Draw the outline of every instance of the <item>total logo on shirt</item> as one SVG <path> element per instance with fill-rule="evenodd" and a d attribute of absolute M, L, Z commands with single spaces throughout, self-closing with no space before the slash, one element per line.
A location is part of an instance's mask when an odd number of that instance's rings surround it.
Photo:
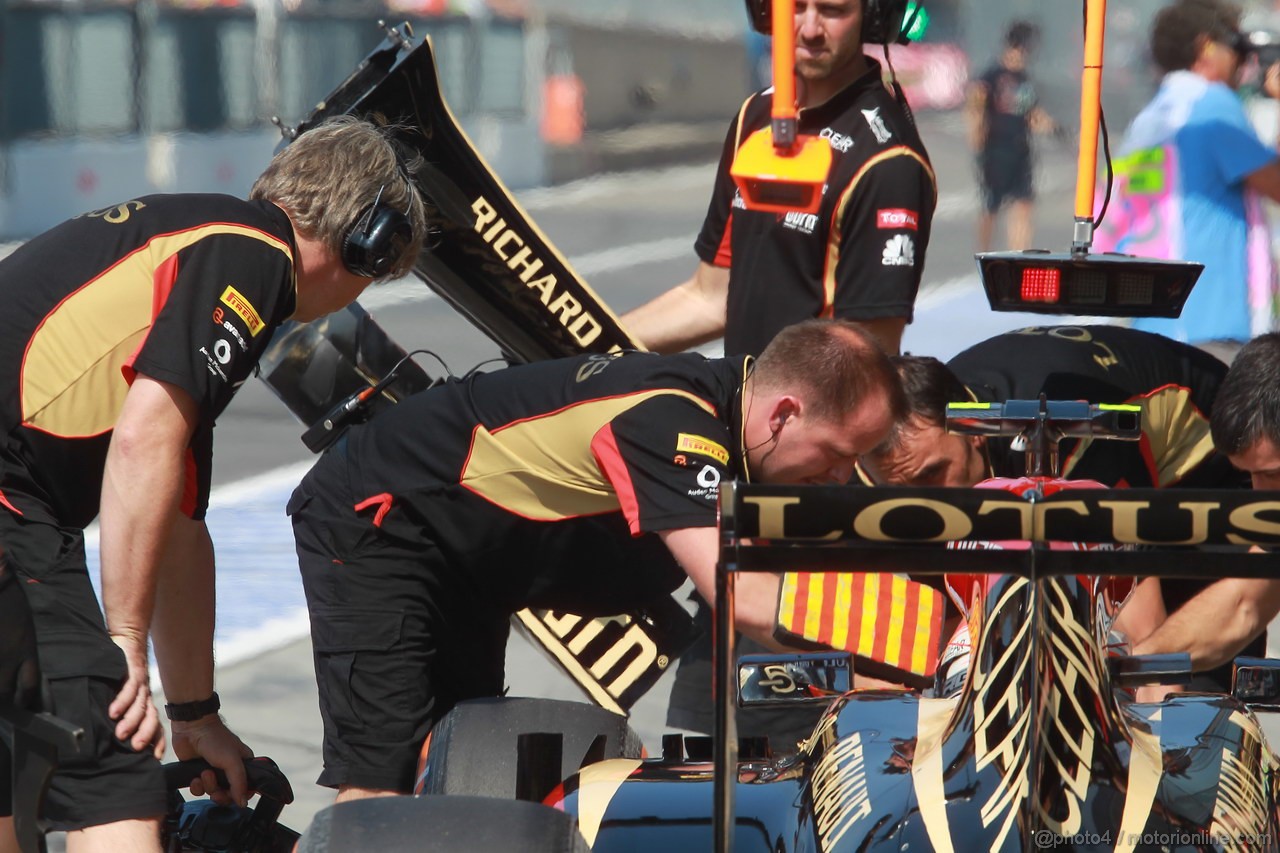
<path fill-rule="evenodd" d="M 897 209 L 878 209 L 877 214 L 877 227 L 880 229 L 917 231 L 919 218 L 917 211 L 899 208 Z"/>
<path fill-rule="evenodd" d="M 883 251 L 882 258 L 882 266 L 903 266 L 914 267 L 914 242 L 910 236 L 905 234 L 899 234 L 889 238 Z"/>

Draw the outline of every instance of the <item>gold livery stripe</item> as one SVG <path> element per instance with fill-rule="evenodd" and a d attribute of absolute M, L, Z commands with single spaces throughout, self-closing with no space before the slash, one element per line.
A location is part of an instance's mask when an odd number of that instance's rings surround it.
<path fill-rule="evenodd" d="M 937 853 L 954 853 L 946 807 L 945 782 L 943 771 L 943 745 L 948 724 L 961 697 L 946 698 L 921 698 L 918 703 L 917 747 L 911 771 L 916 798 L 932 848 Z"/>
<path fill-rule="evenodd" d="M 291 256 L 288 245 L 259 230 L 225 222 L 156 237 L 68 296 L 47 315 L 29 343 L 22 363 L 21 404 L 23 424 L 57 436 L 76 438 L 103 434 L 113 428 L 129 387 L 120 370 L 142 344 L 153 320 L 155 286 L 153 272 L 177 253 L 203 239 L 216 235 L 234 234 L 261 241 Z"/>
<path fill-rule="evenodd" d="M 854 191 L 861 179 L 872 167 L 893 157 L 908 156 L 917 161 L 927 173 L 934 188 L 934 203 L 936 207 L 937 191 L 936 177 L 933 170 L 927 161 L 916 152 L 904 145 L 885 150 L 871 158 L 860 168 L 842 194 L 837 204 L 832 228 L 829 232 L 823 278 L 823 308 L 820 316 L 830 317 L 834 305 L 836 285 L 836 271 L 840 254 L 840 244 L 846 212 Z"/>
<path fill-rule="evenodd" d="M 578 809 L 579 828 L 588 846 L 593 846 L 609 804 L 623 783 L 643 763 L 637 759 L 611 759 L 586 766 L 579 774 Z"/>
<path fill-rule="evenodd" d="M 1161 722 L 1161 712 L 1158 708 L 1149 720 L 1151 732 L 1144 731 L 1137 725 L 1129 726 L 1132 742 L 1125 801 L 1115 849 L 1119 853 L 1136 850 L 1138 841 L 1142 839 L 1163 772 L 1163 764 L 1159 733 Z"/>
<path fill-rule="evenodd" d="M 1156 486 L 1163 487 L 1177 482 L 1213 452 L 1213 444 L 1208 420 L 1191 399 L 1189 388 L 1171 385 L 1157 390 L 1138 400 L 1143 406 L 1143 426 L 1155 467 Z"/>
<path fill-rule="evenodd" d="M 473 434 L 471 447 L 459 482 L 479 496 L 512 513 L 537 521 L 551 521 L 615 511 L 619 508 L 618 496 L 601 470 L 583 436 L 593 436 L 621 413 L 651 399 L 666 395 L 685 398 L 713 415 L 716 407 L 690 393 L 669 389 L 656 389 L 581 402 L 541 416 L 522 420 L 491 431 L 478 426 Z"/>

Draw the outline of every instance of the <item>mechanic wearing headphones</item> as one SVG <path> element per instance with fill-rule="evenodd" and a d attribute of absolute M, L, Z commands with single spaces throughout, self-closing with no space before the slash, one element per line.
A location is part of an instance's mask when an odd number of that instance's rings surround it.
<path fill-rule="evenodd" d="M 794 19 L 799 133 L 829 139 L 833 159 L 820 210 L 815 214 L 796 212 L 783 215 L 746 209 L 730 173 L 737 149 L 752 133 L 770 124 L 772 88 L 750 95 L 729 128 L 708 212 L 694 247 L 700 261 L 692 278 L 621 317 L 628 330 L 647 347 L 658 352 L 676 352 L 723 336 L 725 354 L 757 354 L 787 324 L 815 316 L 856 320 L 896 354 L 920 284 L 937 192 L 930 160 L 900 92 L 885 87 L 880 63 L 865 54 L 863 46 L 899 42 L 906 0 L 796 0 Z M 709 733 L 712 725 L 710 612 L 698 605 L 703 634 L 680 659 L 667 720 L 669 726 Z M 802 708 L 758 709 L 740 711 L 737 721 L 743 734 L 767 734 L 776 748 L 785 748 L 811 733 L 816 716 Z M 768 0 L 746 1 L 756 30 L 769 31 Z M 760 651 L 747 638 L 739 647 L 742 654 Z"/>
<path fill-rule="evenodd" d="M 316 463 L 289 501 L 310 617 L 324 733 L 324 770 L 318 783 L 338 788 L 338 801 L 410 792 L 419 751 L 433 724 L 461 699 L 502 695 L 509 616 L 525 606 L 542 607 L 590 616 L 617 613 L 677 589 L 687 576 L 709 601 L 714 598 L 719 483 L 736 477 L 765 483 L 846 482 L 858 456 L 882 440 L 902 408 L 901 389 L 887 357 L 868 334 L 844 321 L 810 320 L 781 331 L 757 361 L 746 355 L 709 361 L 699 354 L 603 353 L 532 363 L 452 382 L 415 394 L 353 429 Z M 779 587 L 777 576 L 751 573 L 738 579 L 734 605 L 740 629 L 772 647 Z"/>
<path fill-rule="evenodd" d="M 374 280 L 405 273 L 416 260 L 426 227 L 423 203 L 385 130 L 355 119 L 340 117 L 306 132 L 276 155 L 252 188 L 249 201 L 218 195 L 153 195 L 79 216 L 24 244 L 0 264 L 0 360 L 5 438 L 0 448 L 0 540 L 35 618 L 41 670 L 47 678 L 57 715 L 86 729 L 86 759 L 66 760 L 55 776 L 44 809 L 54 829 L 67 831 L 69 851 L 159 851 L 159 823 L 167 804 L 159 762 L 166 741 L 150 695 L 147 642 L 152 632 L 178 758 L 202 757 L 228 773 L 231 797 L 242 803 L 248 798 L 242 759 L 252 753 L 220 720 L 213 685 L 214 559 L 204 517 L 211 481 L 212 427 L 285 319 L 309 321 L 347 306 Z M 104 621 L 86 566 L 82 528 L 99 517 Z M 0 771 L 0 803 L 8 814 L 8 754 Z M 13 850 L 11 817 L 0 824 L 0 850 Z M 194 786 L 227 801 L 208 771 Z"/>
<path fill-rule="evenodd" d="M 701 260 L 692 278 L 622 317 L 629 331 L 649 349 L 673 353 L 724 336 L 725 354 L 758 354 L 781 327 L 811 317 L 836 317 L 859 321 L 874 333 L 888 351 L 897 353 L 905 324 L 911 319 L 936 201 L 936 183 L 930 161 L 905 104 L 883 81 L 881 64 L 863 53 L 863 45 L 898 41 L 906 4 L 901 0 L 795 0 L 795 21 L 798 133 L 828 139 L 834 156 L 818 214 L 747 211 L 729 172 L 738 148 L 753 132 L 770 125 L 772 89 L 749 96 L 728 132 L 709 209 L 694 249 Z M 758 28 L 769 0 L 747 0 Z"/>
<path fill-rule="evenodd" d="M 1026 452 L 1013 446 L 1011 438 L 956 435 L 945 432 L 945 406 L 951 402 L 998 402 L 1014 399 L 1086 400 L 1092 403 L 1128 403 L 1142 406 L 1142 435 L 1139 442 L 1066 438 L 1060 445 L 1061 474 L 1072 479 L 1090 479 L 1112 486 L 1144 487 L 1244 488 L 1248 483 L 1222 452 L 1215 451 L 1208 414 L 1228 372 L 1225 364 L 1202 350 L 1155 334 L 1112 325 L 1031 327 L 999 335 L 966 349 L 945 365 L 933 358 L 907 355 L 894 358 L 907 395 L 909 416 L 897 425 L 886 442 L 860 460 L 860 470 L 877 484 L 967 487 L 989 477 L 1024 476 Z M 1145 605 L 1126 607 L 1125 633 L 1144 637 L 1165 615 L 1205 588 L 1204 580 L 1165 579 L 1144 586 Z M 1230 667 L 1203 674 L 1203 689 L 1230 690 Z M 1249 652 L 1261 654 L 1261 640 Z"/>

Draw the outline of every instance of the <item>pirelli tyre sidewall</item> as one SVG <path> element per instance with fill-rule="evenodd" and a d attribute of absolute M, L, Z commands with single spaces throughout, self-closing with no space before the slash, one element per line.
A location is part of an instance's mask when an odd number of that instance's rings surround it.
<path fill-rule="evenodd" d="M 536 851 L 540 853 L 586 853 L 590 849 L 578 830 L 576 818 L 545 805 L 519 801 L 503 801 L 482 797 L 404 797 L 368 799 L 337 804 L 319 812 L 299 842 L 295 853 L 384 853 L 413 850 L 417 853 L 510 853 L 514 851 Z"/>
<path fill-rule="evenodd" d="M 606 736 L 604 753 L 599 759 L 642 758 L 642 740 L 629 726 L 626 717 L 599 707 L 579 702 L 534 698 L 502 698 L 474 699 L 458 703 L 432 730 L 421 793 L 516 798 L 518 741 L 522 734 L 555 733 L 563 734 L 561 780 L 578 771 L 597 736 Z"/>

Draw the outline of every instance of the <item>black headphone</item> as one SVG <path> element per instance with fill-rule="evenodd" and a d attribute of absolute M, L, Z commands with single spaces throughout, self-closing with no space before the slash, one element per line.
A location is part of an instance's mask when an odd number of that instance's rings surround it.
<path fill-rule="evenodd" d="M 907 42 L 906 32 L 910 28 L 906 19 L 907 0 L 864 0 L 861 40 L 863 44 L 901 44 Z M 767 35 L 772 33 L 772 0 L 745 0 L 752 27 L 757 31 Z"/>
<path fill-rule="evenodd" d="M 413 227 L 408 215 L 390 205 L 381 202 L 385 184 L 373 202 L 364 207 L 343 240 L 340 253 L 342 262 L 347 270 L 359 277 L 382 278 L 390 273 L 413 237 Z"/>

